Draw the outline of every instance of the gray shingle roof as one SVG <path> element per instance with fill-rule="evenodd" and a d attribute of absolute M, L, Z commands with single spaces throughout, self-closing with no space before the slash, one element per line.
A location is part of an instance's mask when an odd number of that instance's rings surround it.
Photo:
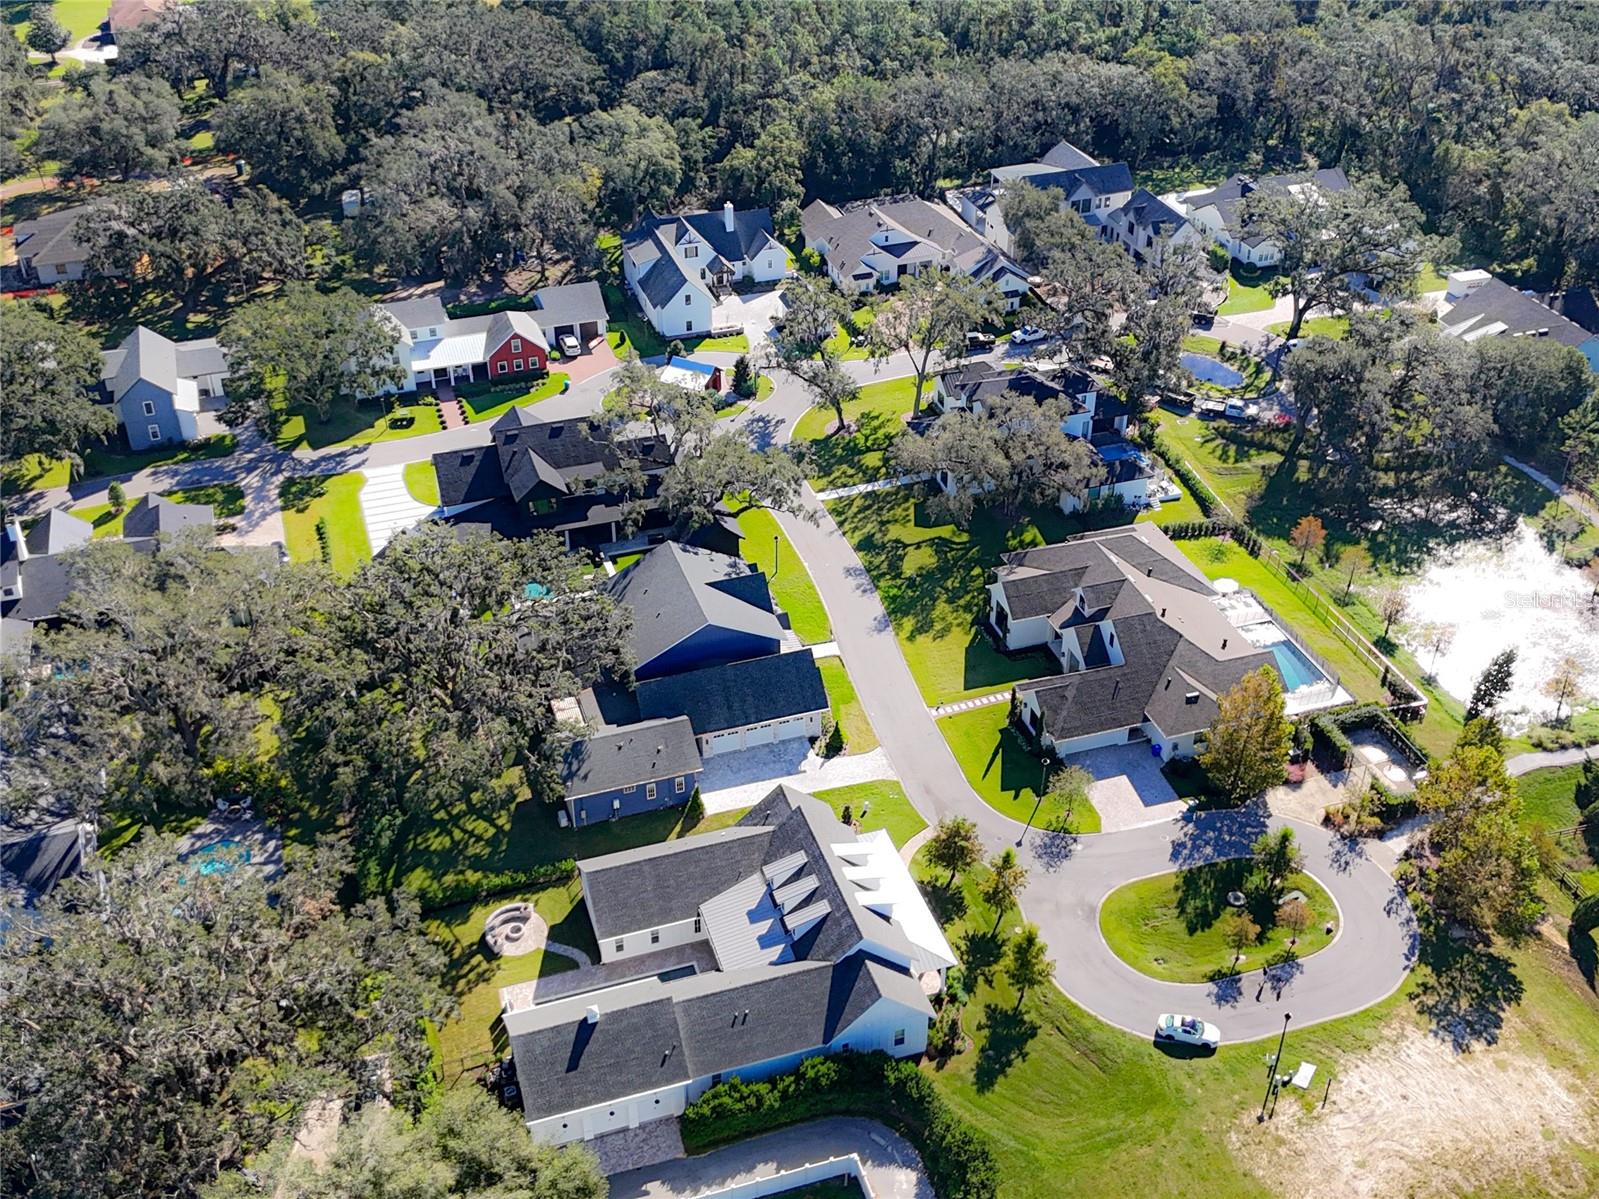
<path fill-rule="evenodd" d="M 645 667 L 660 655 L 704 627 L 712 626 L 741 633 L 766 643 L 744 656 L 777 652 L 783 630 L 774 613 L 764 574 L 741 559 L 669 541 L 651 550 L 609 582 L 609 593 L 632 614 L 632 640 L 636 667 Z"/>
<path fill-rule="evenodd" d="M 123 534 L 125 538 L 144 538 L 173 534 L 185 528 L 212 527 L 216 520 L 211 505 L 179 503 L 154 493 L 146 493 L 129 511 L 124 519 Z"/>
<path fill-rule="evenodd" d="M 985 239 L 946 209 L 915 197 L 888 197 L 855 202 L 840 209 L 816 200 L 802 212 L 802 231 L 806 243 L 826 242 L 824 256 L 833 268 L 847 275 L 858 269 L 864 255 L 886 252 L 871 240 L 885 231 L 905 243 L 894 252 L 896 257 L 932 262 L 948 253 L 966 273 L 985 278 L 1008 272 L 1026 275 Z"/>
<path fill-rule="evenodd" d="M 567 799 L 694 773 L 702 769 L 693 728 L 685 717 L 641 723 L 574 741 L 563 754 L 561 776 Z"/>
<path fill-rule="evenodd" d="M 1342 168 L 1324 168 L 1317 171 L 1255 178 L 1237 173 L 1210 191 L 1191 194 L 1183 201 L 1190 211 L 1211 206 L 1216 208 L 1224 226 L 1236 237 L 1242 232 L 1243 201 L 1256 191 L 1285 192 L 1294 186 L 1313 183 L 1326 192 L 1341 192 L 1351 186 Z M 1254 245 L 1265 239 L 1260 237 L 1242 238 L 1246 244 Z"/>
<path fill-rule="evenodd" d="M 1533 295 L 1519 290 L 1496 278 L 1491 278 L 1446 311 L 1440 319 L 1446 333 L 1469 340 L 1485 336 L 1540 336 L 1573 347 L 1583 345 L 1595 336 L 1576 323 L 1543 304 Z"/>
<path fill-rule="evenodd" d="M 385 302 L 379 305 L 405 329 L 436 327 L 442 328 L 449 320 L 445 307 L 437 295 L 432 295 L 413 299 Z"/>
<path fill-rule="evenodd" d="M 533 293 L 537 307 L 536 316 L 540 323 L 549 327 L 593 321 L 602 322 L 607 320 L 607 312 L 599 285 L 592 281 L 575 283 L 541 288 Z"/>
<path fill-rule="evenodd" d="M 12 230 L 17 255 L 43 265 L 66 265 L 86 261 L 88 254 L 87 248 L 76 239 L 75 230 L 78 218 L 89 210 L 90 205 L 80 205 L 57 210 L 34 219 L 17 222 Z"/>
<path fill-rule="evenodd" d="M 102 375 L 113 399 L 119 399 L 142 378 L 169 393 L 175 393 L 180 376 L 175 343 L 141 324 L 131 332 L 118 347 L 114 357 L 104 359 L 107 373 Z"/>
<path fill-rule="evenodd" d="M 662 308 L 676 297 L 688 280 L 670 253 L 662 253 L 638 279 L 638 286 L 653 307 Z"/>
<path fill-rule="evenodd" d="M 682 715 L 688 716 L 700 736 L 828 709 L 829 702 L 815 658 L 804 650 L 712 666 L 638 683 L 636 693 L 640 714 L 645 719 Z"/>
<path fill-rule="evenodd" d="M 772 830 L 761 827 L 735 827 L 578 861 L 590 917 L 597 938 L 604 939 L 693 918 L 703 899 L 726 889 L 758 870 L 766 856 Z"/>
<path fill-rule="evenodd" d="M 63 509 L 57 508 L 46 513 L 26 534 L 25 542 L 29 555 L 42 556 L 57 554 L 87 543 L 93 536 L 93 525 Z"/>

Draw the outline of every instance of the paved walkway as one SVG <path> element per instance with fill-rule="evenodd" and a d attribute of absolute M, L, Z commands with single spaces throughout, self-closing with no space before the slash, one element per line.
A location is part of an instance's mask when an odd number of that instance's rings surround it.
<path fill-rule="evenodd" d="M 437 509 L 413 499 L 404 481 L 404 465 L 367 468 L 364 472 L 366 482 L 359 492 L 359 500 L 374 555 L 380 552 L 396 534 L 412 527 L 433 514 Z"/>
<path fill-rule="evenodd" d="M 737 1184 L 772 1178 L 807 1165 L 853 1154 L 861 1161 L 873 1199 L 934 1199 L 934 1193 L 913 1147 L 903 1138 L 879 1122 L 855 1118 L 831 1117 L 775 1131 L 697 1156 L 612 1176 L 610 1180 L 610 1199 L 682 1199 L 710 1195 Z"/>
<path fill-rule="evenodd" d="M 1011 689 L 1007 689 L 980 696 L 935 706 L 930 709 L 931 714 L 935 719 L 965 711 L 1009 701 L 1012 694 Z"/>
<path fill-rule="evenodd" d="M 701 791 L 706 813 L 733 811 L 752 806 L 780 784 L 811 792 L 867 782 L 897 779 L 886 753 L 880 748 L 864 753 L 824 759 L 812 753 L 807 756 L 798 772 L 709 791 Z"/>
<path fill-rule="evenodd" d="M 816 493 L 818 498 L 824 502 L 926 481 L 930 476 L 925 473 L 903 475 L 895 478 L 883 479 L 837 488 L 823 490 Z"/>
<path fill-rule="evenodd" d="M 1506 763 L 1507 772 L 1513 776 L 1519 776 L 1538 770 L 1579 764 L 1586 759 L 1599 759 L 1599 745 L 1584 747 L 1577 747 L 1552 751 L 1530 751 L 1510 757 Z"/>
<path fill-rule="evenodd" d="M 1528 477 L 1578 511 L 1591 523 L 1599 524 L 1599 506 L 1581 492 L 1560 483 L 1543 472 L 1508 455 L 1503 455 L 1502 461 Z"/>

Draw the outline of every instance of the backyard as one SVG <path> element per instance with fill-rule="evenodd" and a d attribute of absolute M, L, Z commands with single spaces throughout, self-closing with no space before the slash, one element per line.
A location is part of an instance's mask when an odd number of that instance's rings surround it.
<path fill-rule="evenodd" d="M 896 847 L 902 847 L 913 837 L 927 827 L 927 823 L 911 804 L 903 788 L 897 781 L 885 780 L 850 785 L 816 792 L 814 797 L 827 803 L 841 819 L 844 807 L 849 806 L 855 823 L 862 834 L 885 828 Z"/>
<path fill-rule="evenodd" d="M 286 545 L 292 560 L 299 562 L 324 559 L 324 547 L 317 533 L 318 521 L 326 521 L 326 560 L 336 574 L 346 578 L 371 557 L 371 545 L 358 496 L 366 480 L 359 471 L 328 476 L 307 476 L 286 480 L 280 489 Z"/>
<path fill-rule="evenodd" d="M 1009 702 L 998 702 L 940 718 L 937 723 L 972 788 L 990 807 L 1015 820 L 1056 829 L 1060 814 L 1039 806 L 1039 789 L 1045 785 L 1047 766 L 1009 723 Z M 1060 831 L 1095 833 L 1101 830 L 1097 811 L 1085 797 L 1074 809 Z"/>
<path fill-rule="evenodd" d="M 1108 946 L 1126 963 L 1142 973 L 1169 982 L 1194 983 L 1214 980 L 1242 970 L 1253 970 L 1289 952 L 1292 933 L 1276 921 L 1276 905 L 1270 897 L 1248 903 L 1244 909 L 1263 932 L 1258 940 L 1247 946 L 1235 970 L 1233 949 L 1226 940 L 1223 918 L 1232 909 L 1225 899 L 1231 890 L 1245 891 L 1252 864 L 1249 858 L 1235 858 L 1127 883 L 1104 898 L 1098 921 Z M 1283 883 L 1282 894 L 1300 891 L 1313 919 L 1291 950 L 1295 957 L 1304 958 L 1327 946 L 1334 937 L 1324 930 L 1329 922 L 1336 922 L 1336 904 L 1310 875 L 1292 874 Z"/>

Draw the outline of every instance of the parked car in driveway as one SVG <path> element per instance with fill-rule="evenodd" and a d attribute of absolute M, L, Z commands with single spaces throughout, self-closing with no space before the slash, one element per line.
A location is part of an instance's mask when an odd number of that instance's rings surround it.
<path fill-rule="evenodd" d="M 559 342 L 562 353 L 567 358 L 577 357 L 581 350 L 580 341 L 573 334 L 567 334 L 560 337 Z"/>
<path fill-rule="evenodd" d="M 1045 340 L 1049 335 L 1046 331 L 1031 325 L 1021 325 L 1011 335 L 1011 344 L 1020 345 L 1033 344 Z"/>
<path fill-rule="evenodd" d="M 1183 1044 L 1212 1049 L 1218 1048 L 1221 1042 L 1221 1035 L 1218 1026 L 1194 1017 L 1172 1014 L 1162 1014 L 1158 1020 L 1154 1036 L 1157 1041 Z"/>

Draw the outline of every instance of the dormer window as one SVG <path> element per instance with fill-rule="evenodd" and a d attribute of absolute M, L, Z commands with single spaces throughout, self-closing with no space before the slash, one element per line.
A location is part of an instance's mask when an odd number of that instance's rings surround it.
<path fill-rule="evenodd" d="M 683 257 L 690 259 L 698 257 L 698 252 L 699 246 L 690 244 L 683 247 Z"/>

